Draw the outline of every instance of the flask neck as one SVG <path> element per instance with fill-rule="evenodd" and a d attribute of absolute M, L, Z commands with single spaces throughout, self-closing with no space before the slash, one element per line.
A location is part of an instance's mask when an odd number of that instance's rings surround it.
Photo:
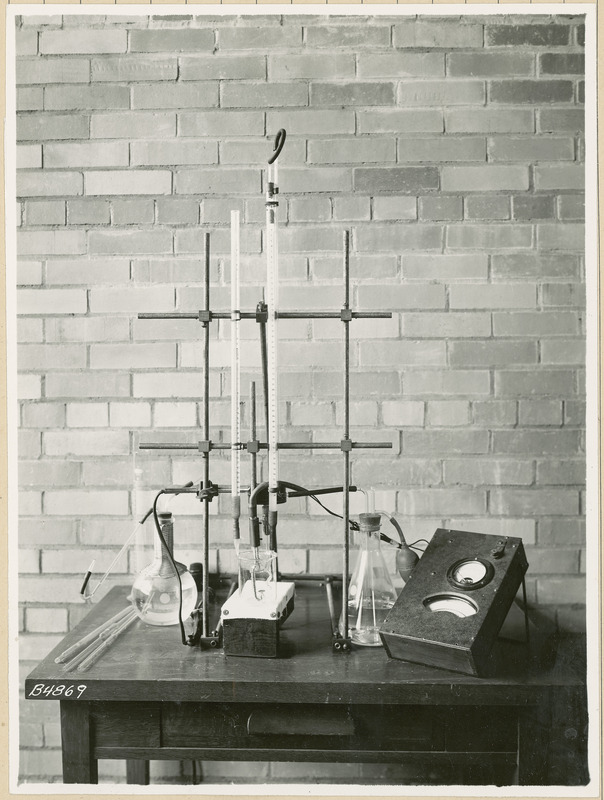
<path fill-rule="evenodd" d="M 172 563 L 174 539 L 174 531 L 172 517 L 167 515 L 159 515 L 159 520 L 162 534 L 165 541 L 165 546 L 161 541 L 159 535 L 156 534 L 154 541 L 154 555 L 155 561 L 161 563 L 161 574 L 173 574 L 174 570 Z"/>
<path fill-rule="evenodd" d="M 165 541 L 165 547 L 161 541 L 159 535 L 156 535 L 154 542 L 154 550 L 155 556 L 161 558 L 167 548 L 170 554 L 173 554 L 173 543 L 174 539 L 173 524 L 171 519 L 168 520 L 164 519 L 160 516 L 159 520 L 162 534 Z"/>
<path fill-rule="evenodd" d="M 374 551 L 381 551 L 381 542 L 379 534 L 379 529 L 369 529 L 362 527 L 360 529 L 360 545 L 362 549 Z"/>

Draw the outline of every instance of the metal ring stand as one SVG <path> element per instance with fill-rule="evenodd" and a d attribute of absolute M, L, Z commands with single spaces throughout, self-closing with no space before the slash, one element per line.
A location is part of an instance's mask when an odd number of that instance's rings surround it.
<path fill-rule="evenodd" d="M 345 230 L 343 236 L 343 266 L 344 300 L 340 311 L 275 311 L 276 319 L 340 319 L 344 326 L 344 363 L 343 386 L 344 416 L 341 442 L 277 442 L 278 450 L 316 449 L 321 450 L 341 450 L 343 458 L 343 550 L 342 581 L 343 631 L 334 631 L 333 646 L 336 652 L 346 652 L 350 650 L 347 601 L 350 546 L 349 539 L 350 515 L 350 457 L 353 449 L 392 448 L 391 442 L 353 442 L 350 437 L 350 336 L 349 323 L 356 319 L 392 318 L 391 312 L 377 311 L 352 311 L 350 307 L 350 232 Z M 210 441 L 209 357 L 210 347 L 210 322 L 220 319 L 231 319 L 231 312 L 213 311 L 210 305 L 210 232 L 204 234 L 204 308 L 196 312 L 138 313 L 138 319 L 188 319 L 200 321 L 204 326 L 203 347 L 203 393 L 202 440 L 191 444 L 169 443 L 147 443 L 138 445 L 140 450 L 193 450 L 201 453 L 203 460 L 203 486 L 185 489 L 179 488 L 179 492 L 196 493 L 203 504 L 203 544 L 202 548 L 203 582 L 202 633 L 201 642 L 216 646 L 217 631 L 208 632 L 209 543 L 209 504 L 217 494 L 227 492 L 229 488 L 213 485 L 210 480 L 210 455 L 212 450 L 231 450 L 233 443 Z M 268 417 L 266 390 L 269 376 L 266 354 L 266 333 L 267 305 L 262 298 L 254 311 L 240 311 L 238 319 L 254 319 L 260 326 L 265 411 Z M 251 441 L 234 443 L 250 454 L 252 466 L 252 484 L 249 491 L 255 489 L 257 452 L 268 449 L 268 443 L 256 440 L 255 384 L 252 384 Z M 276 138 L 273 162 L 277 158 L 285 140 L 285 133 L 280 131 Z"/>

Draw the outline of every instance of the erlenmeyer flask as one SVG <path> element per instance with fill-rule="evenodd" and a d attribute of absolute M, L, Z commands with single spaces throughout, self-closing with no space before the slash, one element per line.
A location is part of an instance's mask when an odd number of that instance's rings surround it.
<path fill-rule="evenodd" d="M 359 515 L 360 531 L 360 546 L 357 562 L 349 583 L 348 598 L 348 619 L 351 642 L 366 646 L 380 646 L 379 629 L 383 621 L 397 599 L 397 593 L 387 567 L 381 550 L 380 533 L 380 513 L 363 513 Z"/>
<path fill-rule="evenodd" d="M 184 565 L 175 561 L 178 577 L 169 557 L 173 551 L 173 532 L 172 513 L 158 514 L 162 532 L 167 548 L 161 542 L 157 533 L 154 538 L 154 560 L 138 574 L 133 584 L 131 594 L 131 602 L 142 620 L 152 625 L 162 626 L 178 624 L 179 620 L 180 591 L 182 586 L 182 619 L 186 620 L 194 610 L 197 600 L 197 586 L 193 577 Z"/>

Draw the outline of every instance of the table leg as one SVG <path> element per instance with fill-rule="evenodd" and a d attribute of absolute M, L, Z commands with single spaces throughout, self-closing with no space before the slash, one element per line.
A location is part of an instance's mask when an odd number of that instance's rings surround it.
<path fill-rule="evenodd" d="M 128 759 L 126 762 L 127 774 L 127 784 L 149 785 L 150 781 L 150 769 L 148 760 L 132 759 Z"/>
<path fill-rule="evenodd" d="M 579 689 L 569 687 L 559 689 L 556 694 L 556 700 L 552 707 L 551 756 L 551 765 L 550 778 L 552 783 L 558 785 L 586 785 L 589 781 L 589 773 L 587 759 L 587 727 L 588 723 L 586 687 Z"/>
<path fill-rule="evenodd" d="M 74 701 L 60 701 L 61 722 L 63 783 L 85 783 L 94 784 L 98 783 L 98 761 L 92 757 L 92 746 L 90 724 L 90 703 Z"/>
<path fill-rule="evenodd" d="M 518 785 L 546 785 L 548 781 L 548 769 L 550 761 L 551 732 L 552 728 L 551 699 L 549 698 L 536 706 L 527 708 L 519 711 L 518 728 Z"/>

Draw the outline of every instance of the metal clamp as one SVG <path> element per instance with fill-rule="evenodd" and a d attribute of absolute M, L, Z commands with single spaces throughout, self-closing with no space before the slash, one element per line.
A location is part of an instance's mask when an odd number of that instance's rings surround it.
<path fill-rule="evenodd" d="M 351 652 L 352 648 L 352 643 L 350 638 L 343 637 L 339 635 L 334 635 L 332 646 L 333 651 L 337 653 L 347 653 Z"/>
<path fill-rule="evenodd" d="M 268 308 L 267 304 L 261 301 L 257 305 L 255 314 L 255 318 L 256 322 L 261 323 L 266 323 L 268 320 Z"/>
<path fill-rule="evenodd" d="M 217 649 L 221 647 L 222 643 L 220 634 L 218 631 L 214 631 L 211 635 L 205 636 L 200 636 L 196 643 L 202 646 L 206 645 L 213 649 Z"/>
<path fill-rule="evenodd" d="M 210 481 L 208 486 L 203 486 L 200 484 L 199 488 L 196 493 L 197 498 L 200 500 L 205 500 L 207 499 L 210 503 L 219 493 L 219 487 L 215 484 Z"/>
<path fill-rule="evenodd" d="M 191 619 L 195 627 L 194 632 L 188 635 L 186 643 L 190 646 L 208 646 L 214 649 L 221 647 L 221 631 L 217 630 L 212 631 L 209 635 L 203 636 L 203 620 L 202 609 L 198 607 L 191 613 Z"/>

